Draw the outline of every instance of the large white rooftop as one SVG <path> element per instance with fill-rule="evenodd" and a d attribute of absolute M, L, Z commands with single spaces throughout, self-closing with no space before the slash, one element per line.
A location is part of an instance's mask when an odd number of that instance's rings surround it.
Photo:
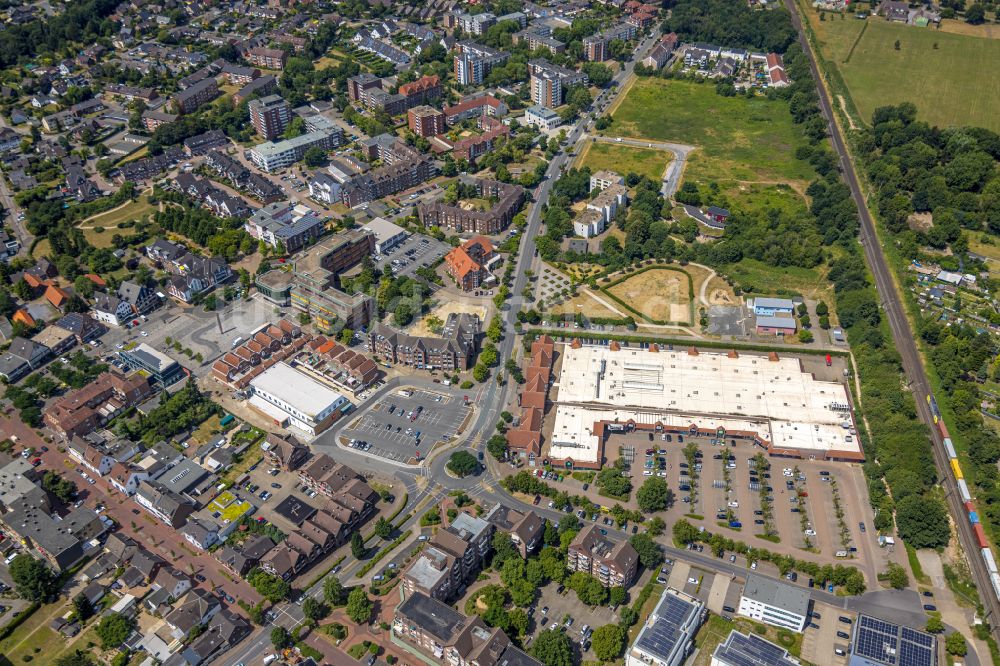
<path fill-rule="evenodd" d="M 297 371 L 285 363 L 281 362 L 276 364 L 251 381 L 252 387 L 277 399 L 313 419 L 319 414 L 344 397 L 340 393 Z"/>
<path fill-rule="evenodd" d="M 557 409 L 552 438 L 551 457 L 586 460 L 585 452 L 597 453 L 598 443 L 590 431 L 595 420 L 621 421 L 686 426 L 696 423 L 699 427 L 756 432 L 774 448 L 859 453 L 860 445 L 842 424 L 851 420 L 846 388 L 839 382 L 819 380 L 802 369 L 798 359 L 745 354 L 731 356 L 725 353 L 674 351 L 652 351 L 628 347 L 616 351 L 604 346 L 584 346 L 576 349 L 565 346 L 555 400 Z"/>

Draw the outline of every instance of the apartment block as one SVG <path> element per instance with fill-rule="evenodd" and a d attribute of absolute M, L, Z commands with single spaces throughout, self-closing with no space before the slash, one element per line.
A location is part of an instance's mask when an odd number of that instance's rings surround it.
<path fill-rule="evenodd" d="M 402 593 L 405 598 L 419 592 L 435 599 L 448 600 L 464 585 L 471 581 L 492 547 L 492 537 L 496 527 L 491 522 L 461 512 L 447 528 L 441 529 L 429 540 L 428 546 L 403 574 Z"/>
<path fill-rule="evenodd" d="M 285 51 L 278 49 L 273 49 L 261 47 L 256 47 L 248 50 L 245 54 L 246 60 L 256 66 L 274 70 L 282 70 L 287 62 L 287 55 Z"/>
<path fill-rule="evenodd" d="M 408 114 L 408 126 L 413 132 L 419 136 L 424 137 L 436 136 L 445 132 L 447 127 L 445 114 L 441 111 L 428 106 L 424 105 L 409 109 Z"/>
<path fill-rule="evenodd" d="M 584 528 L 570 544 L 567 555 L 567 568 L 572 571 L 582 571 L 596 577 L 605 587 L 629 587 L 637 575 L 639 563 L 638 553 L 626 540 L 616 542 L 601 534 L 597 526 L 592 524 Z"/>
<path fill-rule="evenodd" d="M 488 627 L 478 615 L 466 617 L 444 603 L 420 593 L 415 593 L 396 607 L 392 625 L 393 640 L 418 657 L 421 661 L 452 666 L 541 666 L 541 662 L 530 656 L 512 644 L 508 636 L 501 629 Z"/>
<path fill-rule="evenodd" d="M 338 276 L 343 272 L 360 263 L 363 258 L 372 254 L 375 242 L 375 235 L 359 230 L 350 230 L 325 239 L 295 261 L 293 268 L 293 279 L 290 296 L 293 307 L 310 315 L 316 327 L 327 332 L 343 326 L 357 330 L 368 324 L 374 313 L 374 300 L 365 294 L 348 294 L 340 290 Z"/>
<path fill-rule="evenodd" d="M 450 313 L 446 321 L 440 337 L 422 337 L 405 334 L 383 324 L 374 325 L 369 333 L 368 350 L 394 363 L 422 369 L 443 369 L 449 371 L 470 369 L 475 358 L 480 335 L 481 323 L 478 316 L 465 313 Z"/>
<path fill-rule="evenodd" d="M 269 95 L 264 97 L 251 100 L 248 105 L 251 121 L 257 133 L 267 140 L 271 140 L 281 135 L 290 123 L 292 119 L 292 113 L 289 104 L 281 97 L 277 95 Z"/>
<path fill-rule="evenodd" d="M 342 134 L 319 131 L 312 131 L 294 138 L 276 142 L 269 141 L 258 145 L 250 151 L 250 159 L 259 168 L 270 173 L 286 168 L 299 161 L 310 148 L 317 147 L 325 151 L 330 150 L 340 145 Z"/>

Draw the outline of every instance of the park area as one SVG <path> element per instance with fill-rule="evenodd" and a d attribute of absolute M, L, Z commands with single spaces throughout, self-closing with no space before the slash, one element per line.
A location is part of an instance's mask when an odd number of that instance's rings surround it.
<path fill-rule="evenodd" d="M 804 8 L 825 59 L 838 69 L 860 116 L 857 120 L 869 125 L 874 110 L 880 106 L 911 102 L 917 106 L 919 119 L 940 127 L 972 125 L 1000 132 L 1000 79 L 997 65 L 1000 61 L 1000 40 L 888 22 L 878 16 L 865 20 L 828 13 L 822 22 L 818 11 Z M 954 104 L 940 102 L 954 99 Z"/>
<path fill-rule="evenodd" d="M 145 216 L 151 217 L 157 209 L 155 205 L 150 203 L 146 194 L 140 194 L 136 199 L 111 210 L 95 215 L 80 222 L 78 226 L 83 232 L 86 239 L 91 245 L 97 248 L 107 248 L 112 246 L 112 239 L 116 234 L 127 237 L 134 234 L 133 223 L 122 229 L 120 225 L 139 221 Z M 42 239 L 34 248 L 33 255 L 37 257 L 50 256 L 50 248 L 48 240 Z"/>
<path fill-rule="evenodd" d="M 618 280 L 605 287 L 604 291 L 621 305 L 650 322 L 659 324 L 674 323 L 691 324 L 692 320 L 691 306 L 692 284 L 691 278 L 687 273 L 677 270 L 665 268 L 650 268 Z"/>
<path fill-rule="evenodd" d="M 611 170 L 625 175 L 631 172 L 644 176 L 655 182 L 660 181 L 668 163 L 672 160 L 672 154 L 660 150 L 605 143 L 600 143 L 591 141 L 584 149 L 577 162 L 578 167 L 589 167 L 592 173 L 602 170 Z"/>
<path fill-rule="evenodd" d="M 749 99 L 744 96 L 724 97 L 716 93 L 713 85 L 676 80 L 642 78 L 637 80 L 613 115 L 613 124 L 604 134 L 687 144 L 698 147 L 690 154 L 684 173 L 683 182 L 696 184 L 712 205 L 749 212 L 769 210 L 774 207 L 789 210 L 805 210 L 804 189 L 815 174 L 810 164 L 794 157 L 796 148 L 807 143 L 793 122 L 786 102 L 758 97 Z"/>

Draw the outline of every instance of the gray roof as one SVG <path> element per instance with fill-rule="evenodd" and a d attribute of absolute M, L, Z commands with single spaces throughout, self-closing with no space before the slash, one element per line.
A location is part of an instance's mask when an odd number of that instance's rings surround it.
<path fill-rule="evenodd" d="M 810 599 L 810 595 L 805 589 L 790 585 L 752 572 L 747 578 L 742 596 L 766 605 L 782 609 L 788 612 L 803 616 L 807 615 Z"/>
<path fill-rule="evenodd" d="M 756 297 L 754 300 L 755 307 L 776 308 L 792 308 L 793 304 L 791 300 L 786 298 Z"/>
<path fill-rule="evenodd" d="M 792 317 L 758 315 L 756 318 L 756 325 L 774 328 L 788 328 L 795 329 L 796 325 L 796 320 Z"/>
<path fill-rule="evenodd" d="M 443 644 L 450 644 L 456 634 L 462 627 L 467 618 L 449 606 L 420 592 L 415 592 L 397 607 L 397 613 L 407 619 L 412 621 L 423 631 L 431 635 Z"/>

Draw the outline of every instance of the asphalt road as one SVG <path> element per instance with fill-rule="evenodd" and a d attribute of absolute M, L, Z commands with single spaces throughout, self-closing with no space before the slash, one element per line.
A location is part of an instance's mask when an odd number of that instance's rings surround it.
<path fill-rule="evenodd" d="M 931 435 L 934 458 L 962 546 L 969 555 L 969 562 L 987 614 L 984 619 L 994 625 L 994 637 L 1000 638 L 997 620 L 1000 603 L 993 592 L 985 564 L 982 559 L 953 477 L 950 472 L 949 463 L 943 447 L 943 439 L 936 427 L 926 397 L 931 391 L 915 340 L 916 334 L 910 327 L 902 301 L 886 258 L 841 131 L 835 121 L 828 91 L 821 83 L 822 79 L 812 50 L 804 33 L 795 3 L 791 0 L 784 0 L 798 34 L 803 51 L 808 56 L 812 74 L 818 85 L 820 107 L 827 120 L 832 143 L 839 157 L 841 169 L 857 206 L 861 222 L 860 240 L 866 260 L 872 272 L 884 315 L 889 325 L 910 389 L 913 393 L 919 418 L 928 426 Z"/>

